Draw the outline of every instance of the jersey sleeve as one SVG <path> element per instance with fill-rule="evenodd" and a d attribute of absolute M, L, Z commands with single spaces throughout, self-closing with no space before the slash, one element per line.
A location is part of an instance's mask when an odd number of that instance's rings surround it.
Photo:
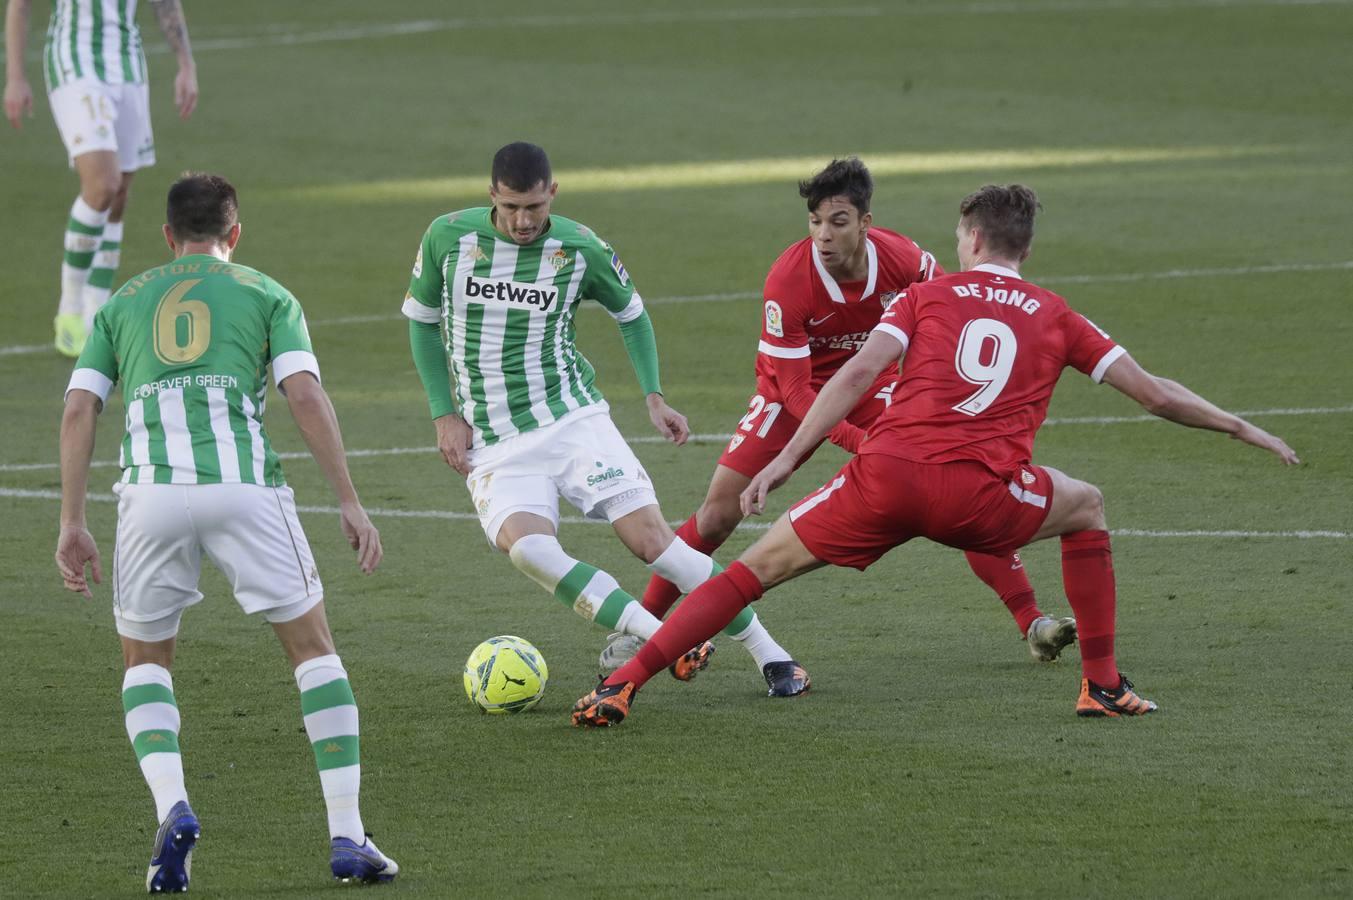
<path fill-rule="evenodd" d="M 435 248 L 434 223 L 426 231 L 421 241 L 414 261 L 410 282 L 401 311 L 409 319 L 426 324 L 440 323 L 442 301 L 444 289 L 442 268 Z"/>
<path fill-rule="evenodd" d="M 596 301 L 621 325 L 637 320 L 644 312 L 643 302 L 618 255 L 610 244 L 593 234 L 583 244 L 582 251 L 586 264 L 586 274 L 581 288 L 583 296 Z"/>
<path fill-rule="evenodd" d="M 903 352 L 907 351 L 916 323 L 917 290 L 909 289 L 896 298 L 887 308 L 873 331 L 889 335 L 901 343 Z"/>
<path fill-rule="evenodd" d="M 268 346 L 275 384 L 280 385 L 287 377 L 302 371 L 311 372 L 317 379 L 321 376 L 317 360 L 314 354 L 303 311 L 299 302 L 287 289 L 269 280 L 268 287 L 273 298 L 269 327 Z"/>
<path fill-rule="evenodd" d="M 763 291 L 763 311 L 762 328 L 758 349 L 759 353 L 770 358 L 774 361 L 800 359 L 807 361 L 810 356 L 809 340 L 806 329 L 809 305 L 796 293 L 789 281 L 774 268 L 767 277 Z"/>
<path fill-rule="evenodd" d="M 110 308 L 105 305 L 95 316 L 92 330 L 80 354 L 65 392 L 66 397 L 73 390 L 80 389 L 95 394 L 103 404 L 118 378 L 118 367 L 111 334 Z"/>
<path fill-rule="evenodd" d="M 1063 314 L 1062 325 L 1067 347 L 1067 364 L 1086 374 L 1096 383 L 1101 382 L 1107 369 L 1127 351 L 1111 339 L 1109 335 L 1083 315 L 1067 308 Z"/>

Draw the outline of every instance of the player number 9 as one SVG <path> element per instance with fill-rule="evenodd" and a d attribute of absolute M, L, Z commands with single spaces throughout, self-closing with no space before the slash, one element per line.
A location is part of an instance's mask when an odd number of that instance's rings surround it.
<path fill-rule="evenodd" d="M 1017 341 L 1013 330 L 1003 322 L 993 319 L 976 319 L 967 322 L 960 335 L 955 356 L 955 366 L 958 373 L 965 381 L 981 387 L 975 392 L 952 409 L 969 416 L 975 416 L 989 408 L 1007 384 L 1013 367 L 1017 349 Z"/>

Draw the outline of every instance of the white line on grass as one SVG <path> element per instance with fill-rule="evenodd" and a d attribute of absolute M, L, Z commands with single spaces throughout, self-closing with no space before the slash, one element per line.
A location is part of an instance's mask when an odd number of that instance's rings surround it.
<path fill-rule="evenodd" d="M 1115 529 L 1110 532 L 1112 536 L 1155 538 L 1170 538 L 1335 539 L 1339 540 L 1353 538 L 1353 533 L 1329 530 L 1258 531 L 1234 530 L 1177 530 Z M 372 518 L 399 518 L 477 521 L 477 516 L 471 513 L 442 510 L 407 510 L 376 508 L 366 508 Z M 0 488 L 0 496 L 15 499 L 58 500 L 62 497 L 59 491 Z M 336 515 L 341 511 L 336 507 L 327 506 L 297 505 L 298 512 Z M 567 524 L 588 524 L 599 525 L 607 523 L 575 516 L 564 516 L 560 521 Z M 760 531 L 770 529 L 772 522 L 743 522 L 739 529 Z M 88 494 L 88 500 L 101 503 L 114 503 L 118 500 L 113 494 Z M 670 525 L 677 526 L 681 522 L 673 521 Z"/>
<path fill-rule="evenodd" d="M 1115 416 L 1049 418 L 1043 423 L 1048 426 L 1081 425 L 1108 425 L 1164 421 L 1153 415 Z M 1258 418 L 1274 416 L 1332 415 L 1353 413 L 1353 406 L 1331 407 L 1284 408 L 1239 411 L 1235 414 L 1247 418 Z M 349 459 L 406 455 L 435 455 L 440 451 L 434 446 L 411 447 L 348 449 L 345 454 Z M 45 462 L 41 463 L 14 463 L 0 464 L 0 472 L 42 471 L 59 469 L 59 463 Z M 689 442 L 697 444 L 722 443 L 731 439 L 732 433 L 697 433 L 690 435 Z M 665 444 L 669 442 L 660 435 L 646 435 L 625 437 L 629 444 Z M 302 451 L 289 451 L 276 454 L 283 460 L 310 458 L 310 453 Z M 95 460 L 90 465 L 95 468 L 105 468 L 119 465 L 115 460 Z"/>

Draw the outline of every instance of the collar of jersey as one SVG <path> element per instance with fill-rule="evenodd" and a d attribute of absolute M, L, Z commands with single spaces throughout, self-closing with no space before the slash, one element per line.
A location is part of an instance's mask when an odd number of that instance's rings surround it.
<path fill-rule="evenodd" d="M 985 263 L 974 266 L 973 271 L 979 271 L 995 275 L 1019 279 L 1022 280 L 1020 274 L 1016 271 L 1012 269 L 994 264 Z"/>
<path fill-rule="evenodd" d="M 847 302 L 839 285 L 829 273 L 822 262 L 815 244 L 810 245 L 812 260 L 825 288 L 833 302 L 843 304 Z M 876 248 L 872 241 L 866 236 L 865 240 L 868 264 L 868 273 L 865 287 L 860 297 L 859 302 L 866 300 L 873 294 L 876 285 L 878 264 Z"/>

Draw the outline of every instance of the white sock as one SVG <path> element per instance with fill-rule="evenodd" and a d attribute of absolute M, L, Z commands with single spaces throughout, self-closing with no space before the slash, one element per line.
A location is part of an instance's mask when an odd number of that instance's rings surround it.
<path fill-rule="evenodd" d="M 305 728 L 314 750 L 327 809 L 331 837 L 347 837 L 360 845 L 365 842 L 365 833 L 359 810 L 360 768 L 358 710 L 340 657 L 332 654 L 307 660 L 296 667 L 294 674 L 300 692 Z"/>
<path fill-rule="evenodd" d="M 163 822 L 174 805 L 187 799 L 181 756 L 178 743 L 180 717 L 173 694 L 172 679 L 168 670 L 156 664 L 142 664 L 126 669 L 122 690 L 126 729 L 139 761 L 140 767 L 153 796 L 157 811 L 157 821 Z"/>
<path fill-rule="evenodd" d="M 608 573 L 568 555 L 553 535 L 531 534 L 517 540 L 508 553 L 515 567 L 552 594 L 562 603 L 580 615 L 603 626 L 647 639 L 655 632 L 661 623 L 643 608 L 636 599 L 621 589 L 617 581 Z"/>
<path fill-rule="evenodd" d="M 712 574 L 718 570 L 717 564 L 708 556 L 693 549 L 679 537 L 675 537 L 669 547 L 648 567 L 656 574 L 675 585 L 682 594 L 688 593 L 710 578 Z"/>
<path fill-rule="evenodd" d="M 753 657 L 758 667 L 762 668 L 770 662 L 787 661 L 792 659 L 791 655 L 777 643 L 761 623 L 754 612 L 751 623 L 739 633 L 732 636 L 733 640 L 741 643 Z"/>
<path fill-rule="evenodd" d="M 84 310 L 83 292 L 89 278 L 95 253 L 99 247 L 108 215 L 108 210 L 99 211 L 92 208 L 78 195 L 71 208 L 64 238 L 64 253 L 61 271 L 61 294 L 59 306 L 59 314 L 83 315 Z"/>

